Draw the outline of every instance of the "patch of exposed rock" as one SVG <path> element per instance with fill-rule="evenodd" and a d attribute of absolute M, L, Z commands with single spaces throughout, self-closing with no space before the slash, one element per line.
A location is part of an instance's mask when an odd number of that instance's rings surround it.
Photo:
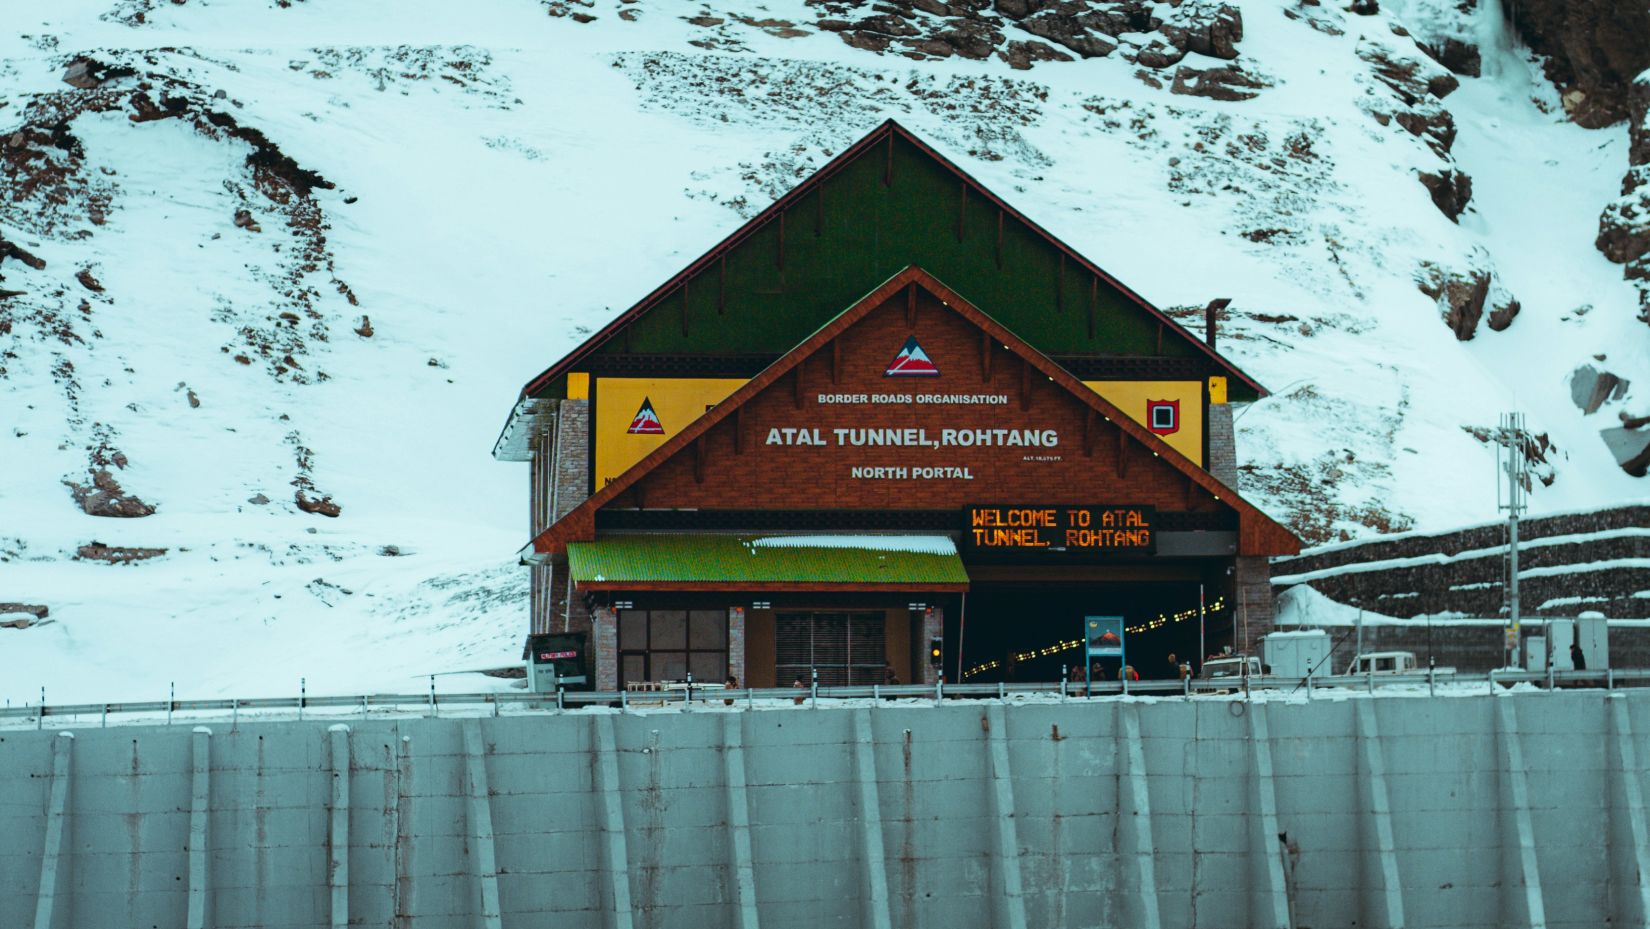
<path fill-rule="evenodd" d="M 1360 105 L 1383 126 L 1395 122 L 1411 134 L 1424 140 L 1440 158 L 1448 160 L 1457 132 L 1452 114 L 1440 102 L 1460 85 L 1452 75 L 1424 56 L 1397 48 L 1387 43 L 1361 39 L 1357 47 L 1357 55 L 1370 66 L 1376 90 L 1385 89 L 1385 94 L 1373 94 Z"/>
<path fill-rule="evenodd" d="M 312 497 L 303 489 L 298 489 L 295 494 L 295 501 L 298 508 L 303 512 L 335 518 L 341 514 L 341 505 L 335 502 L 330 495 Z"/>
<path fill-rule="evenodd" d="M 156 512 L 156 507 L 124 491 L 121 485 L 105 467 L 89 471 L 89 484 L 84 484 L 65 478 L 63 482 L 69 489 L 75 501 L 87 515 L 116 518 L 136 518 L 148 516 Z"/>
<path fill-rule="evenodd" d="M 1244 30 L 1240 11 L 1234 6 L 1214 0 L 874 0 L 806 0 L 820 12 L 818 28 L 836 33 L 852 47 L 877 52 L 893 52 L 917 59 L 958 56 L 977 60 L 995 56 L 1022 70 L 1038 62 L 1104 57 L 1116 53 L 1147 68 L 1172 68 L 1190 53 L 1226 60 L 1236 59 Z"/>
<path fill-rule="evenodd" d="M 152 548 L 109 546 L 97 541 L 93 541 L 77 548 L 75 560 L 87 560 L 100 561 L 111 564 L 124 564 L 156 558 L 166 554 L 167 548 Z"/>
<path fill-rule="evenodd" d="M 1459 217 L 1466 209 L 1472 195 L 1472 182 L 1470 177 L 1463 172 L 1453 169 L 1445 169 L 1437 172 L 1419 172 L 1419 179 L 1428 192 L 1433 202 L 1443 214 L 1453 222 L 1458 222 Z"/>
<path fill-rule="evenodd" d="M 0 628 L 25 629 L 44 622 L 49 613 L 49 608 L 45 605 L 14 602 L 0 602 Z"/>
<path fill-rule="evenodd" d="M 1625 398 L 1629 382 L 1608 371 L 1601 371 L 1589 363 L 1576 369 L 1571 375 L 1570 384 L 1572 401 L 1586 416 L 1595 413 L 1607 401 Z"/>
<path fill-rule="evenodd" d="M 1546 75 L 1560 90 L 1565 109 L 1575 122 L 1587 128 L 1600 128 L 1617 122 L 1633 113 L 1631 100 L 1634 78 L 1650 68 L 1650 5 L 1626 0 L 1521 0 L 1507 5 L 1513 25 L 1531 49 L 1543 56 Z"/>
<path fill-rule="evenodd" d="M 1487 324 L 1491 330 L 1502 331 L 1509 327 L 1521 309 L 1520 303 L 1496 281 L 1489 271 L 1477 268 L 1462 272 L 1448 270 L 1430 262 L 1424 262 L 1417 271 L 1416 280 L 1419 289 L 1437 302 L 1440 317 L 1460 341 L 1469 341 L 1475 336 L 1479 324 L 1488 315 Z"/>
<path fill-rule="evenodd" d="M 1646 70 L 1632 86 L 1629 102 L 1631 113 L 1629 125 L 1629 169 L 1624 177 L 1621 196 L 1606 206 L 1601 215 L 1596 247 L 1610 260 L 1624 265 L 1624 275 L 1639 288 L 1641 309 L 1640 318 L 1650 323 L 1650 70 Z"/>
<path fill-rule="evenodd" d="M 1171 88 L 1171 93 L 1229 101 L 1245 100 L 1258 96 L 1260 90 L 1270 85 L 1236 66 L 1202 69 L 1181 66 L 1176 70 Z"/>

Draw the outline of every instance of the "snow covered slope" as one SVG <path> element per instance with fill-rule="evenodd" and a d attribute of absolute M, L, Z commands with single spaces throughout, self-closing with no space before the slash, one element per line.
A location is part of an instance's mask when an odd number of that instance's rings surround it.
<path fill-rule="evenodd" d="M 1650 414 L 1650 343 L 1631 289 L 1591 243 L 1626 166 L 1626 130 L 1571 126 L 1537 66 L 1507 40 L 1488 1 L 1481 11 L 1486 77 L 1451 79 L 1405 36 L 1401 8 L 1363 17 L 1326 5 L 1240 0 L 1239 100 L 1197 95 L 1198 72 L 1229 64 L 1198 53 L 1156 71 L 1138 62 L 1152 35 L 1127 35 L 1114 53 L 1015 69 L 1002 59 L 906 58 L 832 22 L 850 3 L 490 0 L 371 3 L 336 0 L 60 0 L 8 6 L 0 43 L 0 350 L 0 601 L 49 605 L 48 623 L 0 630 L 0 696 L 17 701 L 156 697 L 174 680 L 181 696 L 296 692 L 419 691 L 428 675 L 496 668 L 518 659 L 526 608 L 524 468 L 487 457 L 518 386 L 883 118 L 897 117 L 1040 222 L 1159 305 L 1187 313 L 1219 295 L 1235 298 L 1220 328 L 1221 347 L 1275 393 L 1238 414 L 1244 492 L 1314 540 L 1482 520 L 1494 512 L 1493 447 L 1476 438 L 1510 407 L 1526 409 L 1552 484 L 1535 488 L 1537 510 L 1583 507 L 1644 494 L 1598 436 L 1621 413 Z M 1573 403 L 1570 376 L 1585 363 L 1630 383 L 1588 416 Z M 1029 28 L 973 2 L 1012 39 L 1039 42 Z M 1433 201 L 1460 201 L 1459 174 L 1471 176 L 1471 196 L 1457 224 Z M 459 672 L 439 680 L 448 690 L 509 686 Z M 911 28 L 945 30 L 946 16 L 913 10 Z M 1212 5 L 1189 0 L 1171 19 Z"/>

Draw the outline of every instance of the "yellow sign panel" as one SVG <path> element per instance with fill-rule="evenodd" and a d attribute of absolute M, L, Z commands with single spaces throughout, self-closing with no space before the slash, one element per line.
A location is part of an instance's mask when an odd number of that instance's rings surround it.
<path fill-rule="evenodd" d="M 613 378 L 596 378 L 594 421 L 593 425 L 595 485 L 598 489 L 610 482 L 745 383 L 745 378 Z"/>
<path fill-rule="evenodd" d="M 1225 376 L 1213 376 L 1208 379 L 1209 389 L 1209 403 L 1214 404 L 1226 404 L 1228 400 L 1228 382 Z"/>
<path fill-rule="evenodd" d="M 1203 381 L 1086 381 L 1085 384 L 1201 467 L 1204 463 L 1202 442 L 1203 424 Z"/>

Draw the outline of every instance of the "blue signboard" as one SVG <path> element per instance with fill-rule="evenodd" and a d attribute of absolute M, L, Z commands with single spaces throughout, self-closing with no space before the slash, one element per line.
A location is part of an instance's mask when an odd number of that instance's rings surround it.
<path fill-rule="evenodd" d="M 1124 639 L 1124 616 L 1087 616 L 1084 621 L 1084 631 L 1085 679 L 1091 687 L 1094 682 L 1093 670 L 1097 659 L 1115 659 L 1115 666 L 1119 675 L 1126 666 Z M 1113 663 L 1109 660 L 1104 663 L 1109 670 Z"/>

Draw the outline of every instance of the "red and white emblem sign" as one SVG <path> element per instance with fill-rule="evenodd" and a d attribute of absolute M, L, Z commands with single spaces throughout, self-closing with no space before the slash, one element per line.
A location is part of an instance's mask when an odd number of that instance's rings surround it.
<path fill-rule="evenodd" d="M 1180 428 L 1179 400 L 1147 400 L 1147 425 L 1150 432 L 1159 435 L 1168 435 L 1178 432 Z"/>
<path fill-rule="evenodd" d="M 651 404 L 650 399 L 645 397 L 627 430 L 627 434 L 656 435 L 664 435 L 662 424 Z"/>
<path fill-rule="evenodd" d="M 927 355 L 914 336 L 910 336 L 885 371 L 885 376 L 891 377 L 902 376 L 938 376 L 940 372 L 937 367 Z"/>

